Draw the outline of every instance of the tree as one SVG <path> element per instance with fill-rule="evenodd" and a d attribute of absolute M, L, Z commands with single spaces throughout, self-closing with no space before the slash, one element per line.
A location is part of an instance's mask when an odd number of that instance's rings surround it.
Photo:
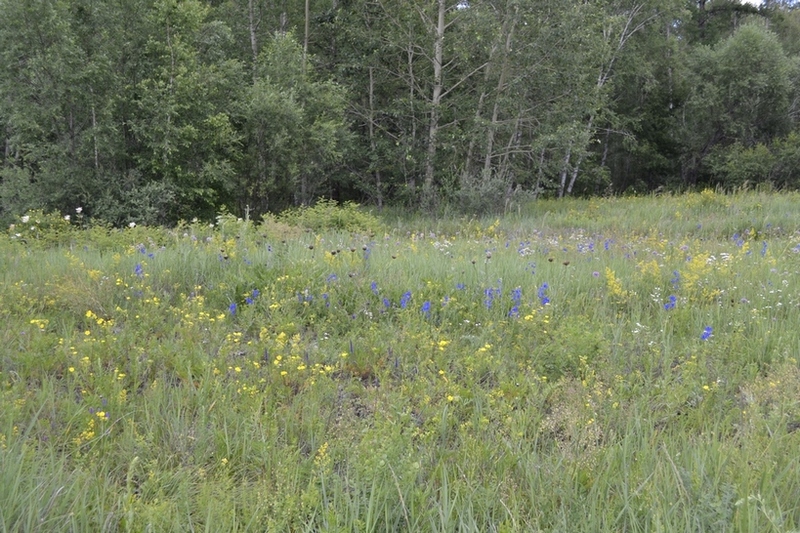
<path fill-rule="evenodd" d="M 789 119 L 792 63 L 784 53 L 776 35 L 759 23 L 751 23 L 740 27 L 734 34 L 713 48 L 700 46 L 692 57 L 692 90 L 681 118 L 684 149 L 683 171 L 686 182 L 693 185 L 703 174 L 705 159 L 716 150 L 724 149 L 737 143 L 745 147 L 752 147 L 759 143 L 767 144 L 773 139 L 788 133 L 791 123 Z"/>
<path fill-rule="evenodd" d="M 339 164 L 350 138 L 344 118 L 345 94 L 341 87 L 332 82 L 315 80 L 310 68 L 305 65 L 303 49 L 290 34 L 275 34 L 260 51 L 255 82 L 247 89 L 240 105 L 239 115 L 248 149 L 239 166 L 240 188 L 244 193 L 239 200 L 257 211 L 284 208 L 291 205 L 307 204 L 324 191 L 327 175 Z"/>

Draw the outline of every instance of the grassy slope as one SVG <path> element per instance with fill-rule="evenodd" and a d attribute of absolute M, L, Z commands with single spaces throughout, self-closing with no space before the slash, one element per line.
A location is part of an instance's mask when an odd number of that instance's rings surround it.
<path fill-rule="evenodd" d="M 800 404 L 800 312 L 797 195 L 721 195 L 706 193 L 672 197 L 535 203 L 501 220 L 391 220 L 391 230 L 370 235 L 304 232 L 272 221 L 258 226 L 226 218 L 214 229 L 195 224 L 170 231 L 142 228 L 111 232 L 30 221 L 13 229 L 0 246 L 0 403 L 0 531 L 202 530 L 213 531 L 789 531 L 800 527 Z"/>

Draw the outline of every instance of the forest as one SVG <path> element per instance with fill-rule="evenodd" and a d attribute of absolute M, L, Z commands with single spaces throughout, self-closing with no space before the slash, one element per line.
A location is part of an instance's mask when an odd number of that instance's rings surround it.
<path fill-rule="evenodd" d="M 33 209 L 75 214 L 114 225 L 169 224 L 192 219 L 208 220 L 221 211 L 248 217 L 327 199 L 377 206 L 402 206 L 434 210 L 446 207 L 477 214 L 501 210 L 520 201 L 540 197 L 615 195 L 711 187 L 795 189 L 800 185 L 800 12 L 791 1 L 767 1 L 758 6 L 733 0 L 113 0 L 0 0 L 0 217 L 5 222 Z"/>

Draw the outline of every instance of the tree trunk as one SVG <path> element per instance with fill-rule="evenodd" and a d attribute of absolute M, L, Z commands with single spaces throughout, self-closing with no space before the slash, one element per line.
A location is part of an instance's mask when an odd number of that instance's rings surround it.
<path fill-rule="evenodd" d="M 437 138 L 439 126 L 439 115 L 442 91 L 442 79 L 443 45 L 445 26 L 445 15 L 446 7 L 445 0 L 438 0 L 438 17 L 434 45 L 434 55 L 433 59 L 434 75 L 433 90 L 431 103 L 429 133 L 425 172 L 424 193 L 426 202 L 432 199 L 434 180 L 434 166 L 437 147 Z"/>
<path fill-rule="evenodd" d="M 253 63 L 253 79 L 256 80 L 256 69 L 258 53 L 257 36 L 256 32 L 258 23 L 256 23 L 255 16 L 254 0 L 248 0 L 248 22 L 252 55 Z"/>
<path fill-rule="evenodd" d="M 310 5 L 310 0 L 305 0 L 305 9 L 304 32 L 303 55 L 303 64 L 304 70 L 306 66 L 308 50 L 309 34 Z"/>
<path fill-rule="evenodd" d="M 500 104 L 499 99 L 505 87 L 508 75 L 509 65 L 509 52 L 510 54 L 514 29 L 517 21 L 518 10 L 515 8 L 513 16 L 510 21 L 507 18 L 503 28 L 506 38 L 504 53 L 499 80 L 497 84 L 495 102 L 493 108 L 491 123 L 487 133 L 487 139 L 483 173 L 483 179 L 487 179 L 491 174 L 491 168 L 493 153 L 493 148 L 498 122 Z M 507 27 L 510 23 L 510 28 Z"/>
<path fill-rule="evenodd" d="M 374 67 L 370 66 L 369 69 L 369 112 L 368 131 L 370 142 L 370 146 L 372 154 L 371 162 L 376 161 L 376 144 L 374 132 L 375 119 L 374 100 Z M 379 211 L 383 206 L 382 188 L 381 177 L 381 173 L 379 169 L 373 170 L 375 180 L 376 194 L 376 200 Z"/>
<path fill-rule="evenodd" d="M 415 94 L 415 79 L 413 67 L 414 55 L 413 45 L 409 44 L 406 49 L 407 59 L 407 65 L 409 85 L 409 99 L 411 122 L 410 144 L 407 141 L 407 147 L 402 162 L 404 169 L 404 175 L 408 177 L 407 184 L 412 197 L 416 195 L 416 169 L 412 169 L 410 173 L 405 166 L 408 154 L 416 146 L 417 122 L 414 110 Z"/>
<path fill-rule="evenodd" d="M 570 142 L 566 152 L 560 176 L 560 180 L 558 194 L 558 198 L 563 198 L 565 192 L 567 175 L 569 171 L 569 165 L 571 157 L 572 143 Z"/>

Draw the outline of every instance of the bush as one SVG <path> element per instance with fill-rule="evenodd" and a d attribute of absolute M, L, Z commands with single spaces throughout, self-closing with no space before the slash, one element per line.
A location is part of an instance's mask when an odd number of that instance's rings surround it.
<path fill-rule="evenodd" d="M 19 217 L 16 222 L 10 225 L 8 229 L 8 236 L 12 241 L 22 243 L 28 246 L 36 246 L 41 248 L 70 243 L 75 235 L 73 228 L 69 219 L 57 213 L 45 213 L 40 210 L 32 210 Z"/>
<path fill-rule="evenodd" d="M 775 156 L 775 166 L 774 173 L 775 185 L 782 188 L 797 188 L 800 184 L 800 134 L 793 132 L 783 138 L 779 139 L 773 143 L 773 153 Z"/>
<path fill-rule="evenodd" d="M 745 149 L 739 142 L 725 148 L 718 150 L 709 160 L 711 171 L 720 184 L 726 187 L 735 188 L 772 181 L 773 173 L 776 163 L 776 158 L 767 146 L 760 144 Z"/>
<path fill-rule="evenodd" d="M 346 202 L 340 205 L 335 200 L 327 199 L 321 199 L 315 205 L 289 209 L 278 216 L 278 221 L 293 226 L 302 227 L 315 231 L 332 230 L 368 233 L 382 231 L 383 225 L 379 219 L 373 215 L 364 211 L 356 204 L 352 202 Z"/>

